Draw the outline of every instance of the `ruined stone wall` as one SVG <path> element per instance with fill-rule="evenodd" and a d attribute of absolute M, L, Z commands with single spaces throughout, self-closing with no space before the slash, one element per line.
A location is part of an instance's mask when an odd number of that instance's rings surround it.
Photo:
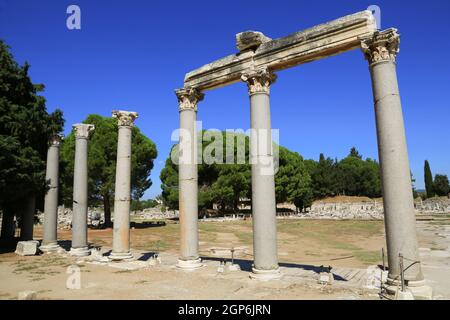
<path fill-rule="evenodd" d="M 132 219 L 141 219 L 145 220 L 158 219 L 169 219 L 178 217 L 178 211 L 168 211 L 162 212 L 160 206 L 153 208 L 145 209 L 141 211 L 132 211 L 130 214 Z M 72 209 L 59 206 L 58 209 L 58 228 L 65 229 L 70 229 L 72 221 Z M 88 208 L 88 226 L 96 227 L 104 223 L 104 213 L 103 208 Z M 44 219 L 44 215 L 42 212 L 38 212 L 38 219 L 40 224 L 43 224 Z M 114 212 L 112 212 L 111 215 L 112 220 L 114 220 Z"/>
<path fill-rule="evenodd" d="M 329 199 L 325 201 L 315 201 L 308 212 L 299 214 L 304 217 L 340 219 L 384 219 L 384 211 L 382 199 L 378 199 L 361 201 L 338 201 L 334 202 Z M 450 214 L 450 199 L 446 197 L 441 197 L 439 198 L 432 198 L 423 201 L 419 199 L 415 201 L 414 205 L 416 210 L 415 214 L 422 215 L 445 215 Z"/>

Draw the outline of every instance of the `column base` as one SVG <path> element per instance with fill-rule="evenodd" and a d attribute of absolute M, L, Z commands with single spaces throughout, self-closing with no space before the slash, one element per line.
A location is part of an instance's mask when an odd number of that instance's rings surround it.
<path fill-rule="evenodd" d="M 77 248 L 71 248 L 70 252 L 68 253 L 72 256 L 82 257 L 83 256 L 89 256 L 91 253 L 88 247 L 86 246 L 87 247 Z"/>
<path fill-rule="evenodd" d="M 113 252 L 108 256 L 109 260 L 114 261 L 120 261 L 129 260 L 133 260 L 134 258 L 130 251 L 126 252 Z"/>
<path fill-rule="evenodd" d="M 198 259 L 192 260 L 183 260 L 179 259 L 177 264 L 176 267 L 182 270 L 187 271 L 192 271 L 200 268 L 204 266 L 201 262 L 201 260 L 199 257 Z"/>
<path fill-rule="evenodd" d="M 252 271 L 249 275 L 250 278 L 256 280 L 264 281 L 277 280 L 281 278 L 282 277 L 282 273 L 281 273 L 279 268 L 275 269 L 267 270 L 257 269 L 253 267 Z"/>
<path fill-rule="evenodd" d="M 58 242 L 52 242 L 50 243 L 44 244 L 39 247 L 39 251 L 40 250 L 45 253 L 50 253 L 57 252 L 61 247 L 56 243 Z"/>
<path fill-rule="evenodd" d="M 420 280 L 418 281 L 407 281 L 407 285 L 405 285 L 405 291 L 411 293 L 415 300 L 432 300 L 433 296 L 433 291 L 431 287 L 425 284 L 425 280 Z M 402 297 L 406 294 L 401 292 L 401 286 L 400 281 L 388 278 L 386 284 L 386 292 L 391 295 Z"/>

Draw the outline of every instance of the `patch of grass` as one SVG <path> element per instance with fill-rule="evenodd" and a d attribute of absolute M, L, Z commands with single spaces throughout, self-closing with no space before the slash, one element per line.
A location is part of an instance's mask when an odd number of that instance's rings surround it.
<path fill-rule="evenodd" d="M 360 248 L 352 244 L 343 242 L 334 242 L 332 245 L 333 247 L 337 249 L 353 251 L 357 250 L 361 250 Z"/>
<path fill-rule="evenodd" d="M 235 234 L 235 235 L 239 240 L 241 242 L 244 244 L 249 245 L 251 245 L 253 241 L 253 235 L 251 231 L 247 232 L 239 231 L 237 231 L 233 233 Z"/>
<path fill-rule="evenodd" d="M 354 251 L 353 254 L 358 260 L 367 264 L 376 264 L 380 262 L 381 261 L 380 252 L 376 251 L 370 251 L 360 250 L 356 250 L 358 251 Z"/>
<path fill-rule="evenodd" d="M 170 246 L 169 245 L 166 241 L 162 240 L 155 240 L 157 241 L 153 241 L 147 244 L 140 245 L 134 246 L 137 248 L 136 249 L 149 251 L 152 252 L 159 252 L 167 250 Z"/>

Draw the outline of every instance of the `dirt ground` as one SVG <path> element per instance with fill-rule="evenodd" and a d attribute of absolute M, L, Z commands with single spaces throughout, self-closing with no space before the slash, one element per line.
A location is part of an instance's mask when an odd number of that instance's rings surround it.
<path fill-rule="evenodd" d="M 36 291 L 39 299 L 379 299 L 376 290 L 366 290 L 357 284 L 364 280 L 365 270 L 370 266 L 381 264 L 381 248 L 385 246 L 383 221 L 356 221 L 300 220 L 278 220 L 278 242 L 280 266 L 284 275 L 282 280 L 267 282 L 251 280 L 248 276 L 252 260 L 252 242 L 251 221 L 200 222 L 200 253 L 205 264 L 203 268 L 193 272 L 180 271 L 175 267 L 179 242 L 179 224 L 169 222 L 165 225 L 146 225 L 137 223 L 131 231 L 131 242 L 136 261 L 131 263 L 99 263 L 93 260 L 79 259 L 59 254 L 50 254 L 28 257 L 22 257 L 12 253 L 0 254 L 0 299 L 16 299 L 18 292 L 28 290 Z M 89 242 L 94 246 L 101 246 L 102 254 L 111 249 L 112 229 L 104 230 L 89 230 Z M 241 271 L 221 273 L 217 271 L 221 260 L 231 257 L 220 249 L 236 248 L 236 261 L 241 267 Z M 317 276 L 323 266 L 331 266 L 343 281 L 335 281 L 336 285 L 328 286 L 317 283 Z M 74 265 L 80 270 L 80 289 L 67 289 L 67 283 Z M 67 251 L 70 247 L 71 232 L 60 230 L 58 236 Z M 155 252 L 159 254 L 162 264 L 148 264 Z M 34 239 L 42 239 L 42 229 L 36 226 Z M 423 240 L 428 247 L 433 245 L 432 233 Z"/>

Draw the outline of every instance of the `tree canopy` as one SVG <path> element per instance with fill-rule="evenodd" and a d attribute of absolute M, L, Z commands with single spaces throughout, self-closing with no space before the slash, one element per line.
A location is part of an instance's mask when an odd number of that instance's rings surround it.
<path fill-rule="evenodd" d="M 326 158 L 322 153 L 318 162 L 311 160 L 304 160 L 299 154 L 279 145 L 279 164 L 278 171 L 275 176 L 276 203 L 288 202 L 292 203 L 300 210 L 309 207 L 314 199 L 322 198 L 342 194 L 360 196 L 381 197 L 381 186 L 378 162 L 369 158 L 364 161 L 356 148 L 352 148 L 348 156 L 340 161 Z M 217 205 L 219 209 L 237 211 L 239 199 L 251 199 L 251 167 L 249 163 L 249 136 L 234 134 L 233 152 L 236 160 L 238 151 L 238 143 L 245 143 L 245 163 L 241 164 L 234 163 L 224 164 L 201 162 L 198 167 L 199 201 L 199 209 L 212 208 L 213 204 Z M 174 209 L 178 208 L 178 167 L 169 156 L 160 176 L 162 183 L 162 195 L 165 205 Z M 202 155 L 209 152 L 214 141 L 203 131 Z M 220 156 L 225 163 L 226 150 L 231 147 L 227 144 L 225 132 L 221 132 L 218 139 L 222 140 Z M 171 152 L 177 159 L 178 145 L 173 145 Z"/>
<path fill-rule="evenodd" d="M 450 187 L 449 180 L 447 176 L 448 175 L 436 174 L 435 177 L 433 185 L 433 189 L 437 196 L 448 196 L 450 193 Z"/>
<path fill-rule="evenodd" d="M 48 113 L 46 107 L 46 100 L 38 94 L 45 89 L 43 84 L 35 84 L 31 81 L 28 71 L 30 66 L 26 62 L 22 67 L 15 61 L 7 45 L 0 39 L 0 210 L 7 214 L 13 213 L 20 205 L 25 197 L 36 196 L 38 206 L 41 207 L 46 189 L 45 173 L 46 169 L 45 164 L 49 138 L 62 131 L 64 123 L 63 114 L 58 108 L 52 113 Z"/>
<path fill-rule="evenodd" d="M 105 213 L 105 226 L 111 225 L 111 202 L 114 198 L 118 129 L 117 120 L 113 118 L 100 116 L 101 115 L 91 114 L 82 122 L 96 125 L 90 138 L 88 146 L 88 168 L 89 172 L 88 179 L 89 198 L 93 204 L 103 202 Z M 134 126 L 132 130 L 131 182 L 132 199 L 136 200 L 142 197 L 144 193 L 151 185 L 150 173 L 154 165 L 153 162 L 157 155 L 157 150 L 155 144 L 148 138 L 141 133 L 138 127 Z M 73 130 L 65 140 L 61 147 L 61 175 L 64 182 L 62 185 L 62 196 L 65 204 L 72 206 L 73 180 L 73 174 L 75 150 L 75 138 Z"/>

